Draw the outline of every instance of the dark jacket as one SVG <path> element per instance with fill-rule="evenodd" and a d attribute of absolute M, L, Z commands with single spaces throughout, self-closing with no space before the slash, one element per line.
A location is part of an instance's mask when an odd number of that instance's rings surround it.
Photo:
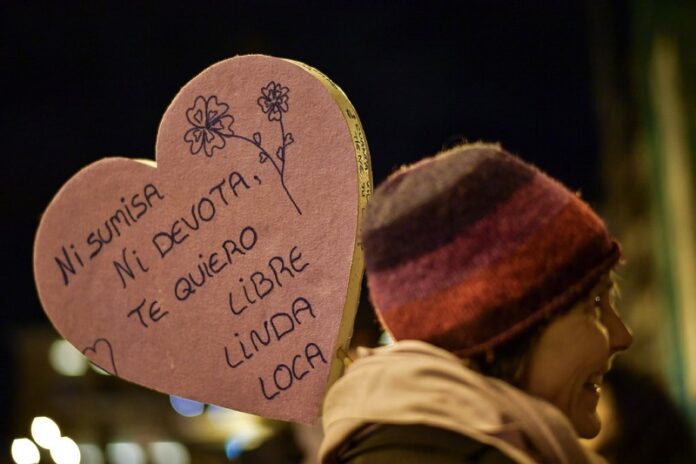
<path fill-rule="evenodd" d="M 479 464 L 515 464 L 512 460 L 493 447 L 479 442 L 455 432 L 439 428 L 417 425 L 385 425 L 375 428 L 368 433 L 359 434 L 347 441 L 344 450 L 337 452 L 337 463 L 344 464 L 421 464 L 427 463 L 458 464 L 466 463 Z"/>

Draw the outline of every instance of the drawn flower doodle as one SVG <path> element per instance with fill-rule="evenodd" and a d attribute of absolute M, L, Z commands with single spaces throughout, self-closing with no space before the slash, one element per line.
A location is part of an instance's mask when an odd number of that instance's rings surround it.
<path fill-rule="evenodd" d="M 223 102 L 219 102 L 216 96 L 205 97 L 201 96 L 196 97 L 193 104 L 186 112 L 186 118 L 192 126 L 184 135 L 184 141 L 190 145 L 189 149 L 191 154 L 196 154 L 203 150 L 208 157 L 212 157 L 215 149 L 224 148 L 227 139 L 236 139 L 252 145 L 258 150 L 259 156 L 258 160 L 260 164 L 269 163 L 279 178 L 281 187 L 299 215 L 303 213 L 292 196 L 285 182 L 285 170 L 287 159 L 287 148 L 295 141 L 292 132 L 286 132 L 282 115 L 289 112 L 289 88 L 271 80 L 267 85 L 261 88 L 261 96 L 257 99 L 257 103 L 270 122 L 274 121 L 278 123 L 281 143 L 277 147 L 273 156 L 263 145 L 261 132 L 254 132 L 251 137 L 234 133 L 231 127 L 235 119 L 229 112 L 229 105 Z"/>
<path fill-rule="evenodd" d="M 225 138 L 235 135 L 231 128 L 234 122 L 234 118 L 231 114 L 227 114 L 229 109 L 229 105 L 218 102 L 217 97 L 213 96 L 206 98 L 199 96 L 195 100 L 193 106 L 186 111 L 186 117 L 189 123 L 193 126 L 184 134 L 184 139 L 190 146 L 190 150 L 191 154 L 198 154 L 202 149 L 207 157 L 212 157 L 215 149 L 220 149 L 224 147 L 226 142 Z"/>
<path fill-rule="evenodd" d="M 271 80 L 264 88 L 261 89 L 262 96 L 257 99 L 258 106 L 259 105 L 264 113 L 266 113 L 269 121 L 275 120 L 279 122 L 282 118 L 282 113 L 289 111 L 288 103 L 289 95 L 288 97 L 289 88 L 284 86 Z"/>

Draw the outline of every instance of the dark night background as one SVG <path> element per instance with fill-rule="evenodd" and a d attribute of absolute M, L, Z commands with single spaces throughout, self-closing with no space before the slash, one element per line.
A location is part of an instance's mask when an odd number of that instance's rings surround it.
<path fill-rule="evenodd" d="M 2 110 L 2 152 L 7 163 L 1 171 L 3 277 L 2 282 L 2 397 L 6 407 L 13 395 L 13 340 L 28 326 L 49 324 L 37 299 L 32 276 L 32 243 L 41 214 L 58 188 L 82 167 L 104 156 L 152 157 L 159 120 L 180 87 L 212 63 L 238 54 L 259 53 L 298 59 L 324 72 L 346 92 L 361 117 L 370 147 L 376 184 L 398 166 L 431 154 L 458 141 L 497 141 L 566 183 L 591 202 L 601 202 L 596 109 L 594 102 L 587 8 L 582 2 L 511 2 L 504 1 L 429 2 L 272 2 L 234 1 L 194 4 L 133 2 L 129 8 L 93 2 L 83 4 L 4 2 L 1 8 Z M 2 437 L 10 421 L 3 419 Z"/>

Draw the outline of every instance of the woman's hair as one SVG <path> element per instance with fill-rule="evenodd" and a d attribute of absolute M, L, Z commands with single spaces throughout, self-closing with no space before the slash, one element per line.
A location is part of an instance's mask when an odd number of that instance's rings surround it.
<path fill-rule="evenodd" d="M 517 387 L 523 387 L 524 375 L 529 354 L 537 341 L 550 322 L 552 320 L 547 320 L 515 339 L 507 343 L 496 348 L 469 358 L 466 363 L 468 367 L 484 375 L 497 378 Z"/>

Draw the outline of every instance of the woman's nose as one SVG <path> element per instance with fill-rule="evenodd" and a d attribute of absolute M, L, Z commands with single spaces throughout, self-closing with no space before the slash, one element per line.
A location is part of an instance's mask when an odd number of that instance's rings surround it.
<path fill-rule="evenodd" d="M 609 332 L 612 353 L 615 353 L 626 350 L 633 344 L 633 336 L 630 330 L 621 318 L 615 311 L 611 311 L 610 322 L 606 325 Z"/>

